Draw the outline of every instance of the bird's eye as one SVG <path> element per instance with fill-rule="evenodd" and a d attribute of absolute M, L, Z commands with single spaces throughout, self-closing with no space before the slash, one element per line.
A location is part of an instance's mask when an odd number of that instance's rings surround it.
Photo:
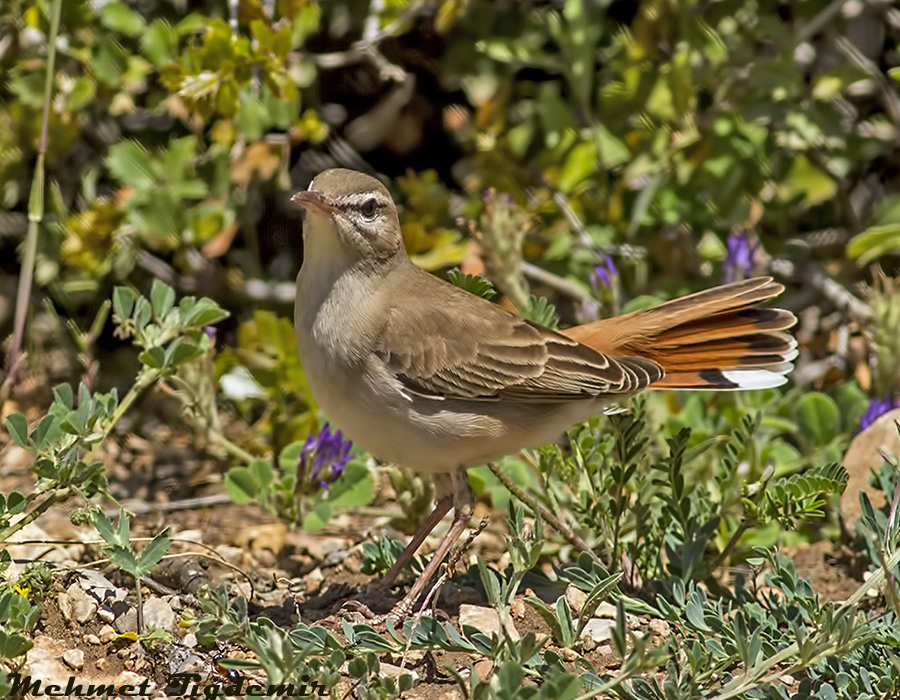
<path fill-rule="evenodd" d="M 378 212 L 378 206 L 377 201 L 373 198 L 369 198 L 360 206 L 360 212 L 365 219 L 371 220 L 375 218 Z"/>

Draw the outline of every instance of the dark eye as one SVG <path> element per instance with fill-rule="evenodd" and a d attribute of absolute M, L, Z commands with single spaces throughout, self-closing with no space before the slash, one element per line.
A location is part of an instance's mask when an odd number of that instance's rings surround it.
<path fill-rule="evenodd" d="M 367 219 L 374 219 L 378 212 L 378 206 L 377 202 L 373 197 L 365 201 L 360 208 L 360 211 L 363 217 Z"/>

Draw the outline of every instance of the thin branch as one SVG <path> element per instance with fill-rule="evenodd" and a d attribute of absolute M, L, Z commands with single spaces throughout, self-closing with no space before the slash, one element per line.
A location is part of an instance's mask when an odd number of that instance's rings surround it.
<path fill-rule="evenodd" d="M 46 67 L 42 124 L 36 162 L 28 208 L 28 226 L 16 301 L 14 328 L 7 362 L 8 374 L 4 383 L 4 387 L 14 385 L 24 331 L 25 321 L 30 300 L 40 224 L 44 218 L 45 157 L 47 148 L 49 115 L 54 75 L 56 46 L 61 14 L 62 0 L 55 0 L 51 8 L 50 27 L 48 38 L 48 52 Z"/>
<path fill-rule="evenodd" d="M 501 483 L 518 499 L 534 512 L 539 512 L 542 518 L 555 529 L 574 547 L 580 551 L 586 552 L 599 564 L 605 567 L 604 563 L 570 527 L 558 518 L 548 509 L 527 493 L 506 474 L 502 467 L 493 462 L 488 464 L 488 468 Z"/>

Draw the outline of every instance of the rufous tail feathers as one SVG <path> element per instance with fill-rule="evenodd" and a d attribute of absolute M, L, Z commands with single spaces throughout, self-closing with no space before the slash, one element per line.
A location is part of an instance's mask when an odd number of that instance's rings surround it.
<path fill-rule="evenodd" d="M 779 295 L 785 288 L 768 277 L 758 277 L 721 286 L 670 301 L 652 308 L 563 330 L 563 334 L 600 352 L 618 357 L 629 356 L 649 358 L 663 367 L 665 376 L 652 384 L 652 388 L 733 390 L 769 388 L 783 384 L 798 353 L 796 340 L 785 331 L 795 324 L 796 318 L 790 311 L 760 307 L 763 303 Z"/>

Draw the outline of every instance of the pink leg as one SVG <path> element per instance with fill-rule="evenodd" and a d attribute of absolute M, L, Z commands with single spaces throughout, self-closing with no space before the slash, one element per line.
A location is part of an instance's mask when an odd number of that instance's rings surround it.
<path fill-rule="evenodd" d="M 406 566 L 428 536 L 449 511 L 453 502 L 453 494 L 446 494 L 437 500 L 434 510 L 423 523 L 414 535 L 407 546 L 380 582 L 376 585 L 377 589 L 387 591 L 393 584 L 401 572 Z"/>
<path fill-rule="evenodd" d="M 454 517 L 451 527 L 439 545 L 425 569 L 415 582 L 405 597 L 397 603 L 388 615 L 394 620 L 398 620 L 408 615 L 413 609 L 419 597 L 438 570 L 451 548 L 459 538 L 471 520 L 474 502 L 474 495 L 471 490 L 466 473 L 461 471 L 452 474 L 454 488 L 452 498 L 454 509 Z M 395 564 L 391 571 L 398 566 Z"/>

